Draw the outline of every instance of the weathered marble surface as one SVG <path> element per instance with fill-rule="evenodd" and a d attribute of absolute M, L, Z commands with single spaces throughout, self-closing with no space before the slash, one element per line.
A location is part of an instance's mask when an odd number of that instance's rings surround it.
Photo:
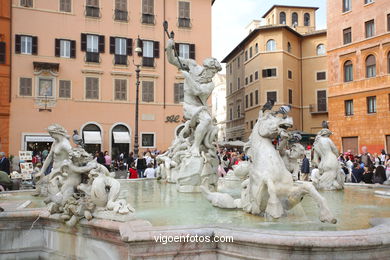
<path fill-rule="evenodd" d="M 67 226 L 46 211 L 33 209 L 27 210 L 0 213 L 0 259 L 92 259 L 96 260 L 107 259 L 218 259 L 319 259 L 387 259 L 390 254 L 390 219 L 372 219 L 373 227 L 369 229 L 350 231 L 271 231 L 249 228 L 241 228 L 211 225 L 204 226 L 155 227 L 146 221 L 140 220 L 134 220 L 124 223 L 106 220 L 94 219 L 90 221 L 82 220 L 74 227 Z M 223 243 L 219 242 L 201 243 L 169 243 L 165 245 L 155 242 L 155 236 L 178 236 L 187 234 L 201 236 L 233 236 L 233 242 Z M 42 216 L 36 221 L 38 215 Z"/>

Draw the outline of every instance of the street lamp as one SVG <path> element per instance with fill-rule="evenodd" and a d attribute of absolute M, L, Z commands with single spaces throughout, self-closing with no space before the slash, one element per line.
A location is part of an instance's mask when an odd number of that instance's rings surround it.
<path fill-rule="evenodd" d="M 138 127 L 139 113 L 139 91 L 140 79 L 139 81 L 140 75 L 140 68 L 141 64 L 135 64 L 134 59 L 134 55 L 133 58 L 133 63 L 136 67 L 135 71 L 136 73 L 136 95 L 135 114 L 135 125 L 134 144 L 134 155 L 138 157 L 139 147 Z M 141 43 L 141 41 L 138 35 L 138 37 L 136 41 L 136 47 L 134 51 L 138 54 L 139 57 L 142 52 Z"/>

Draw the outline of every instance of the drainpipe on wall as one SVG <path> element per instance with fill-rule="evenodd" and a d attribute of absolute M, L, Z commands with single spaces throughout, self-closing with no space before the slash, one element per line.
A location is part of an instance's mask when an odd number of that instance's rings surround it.
<path fill-rule="evenodd" d="M 301 130 L 304 131 L 303 126 L 303 107 L 303 64 L 302 66 L 303 62 L 302 43 L 302 39 L 299 40 L 301 41 L 300 44 L 301 59 L 300 66 L 300 96 L 301 118 Z"/>
<path fill-rule="evenodd" d="M 163 68 L 164 79 L 163 90 L 163 108 L 166 109 L 166 50 L 165 52 L 166 46 L 166 35 L 164 30 L 162 30 L 163 36 L 163 48 L 164 52 L 163 59 L 164 57 Z M 163 21 L 167 20 L 166 19 L 166 0 L 164 0 L 163 3 Z"/>
<path fill-rule="evenodd" d="M 12 48 L 13 44 L 12 39 L 13 39 L 12 34 L 12 1 L 9 5 L 10 22 L 9 23 L 10 32 L 9 39 L 9 77 L 9 103 L 11 103 L 11 99 L 12 83 Z M 10 104 L 9 105 L 10 107 Z M 10 115 L 10 112 L 9 113 Z"/>

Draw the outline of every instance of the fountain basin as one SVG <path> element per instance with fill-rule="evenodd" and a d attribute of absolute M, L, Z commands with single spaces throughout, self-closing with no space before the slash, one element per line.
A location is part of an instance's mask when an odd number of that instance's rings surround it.
<path fill-rule="evenodd" d="M 129 189 L 128 195 L 123 194 L 136 209 L 136 219 L 128 222 L 119 222 L 97 219 L 89 221 L 83 220 L 75 227 L 69 228 L 54 216 L 49 216 L 45 209 L 32 207 L 39 206 L 41 202 L 33 199 L 31 204 L 23 209 L 16 209 L 26 198 L 30 199 L 29 192 L 14 192 L 0 198 L 0 205 L 7 211 L 0 213 L 0 259 L 70 259 L 165 259 L 190 257 L 196 259 L 241 259 L 245 257 L 249 259 L 311 259 L 315 258 L 326 259 L 384 259 L 390 255 L 390 198 L 375 195 L 375 191 L 386 190 L 380 187 L 346 187 L 345 192 L 323 192 L 338 220 L 338 224 L 334 225 L 319 222 L 316 207 L 308 197 L 302 201 L 304 210 L 299 209 L 289 212 L 288 216 L 279 220 L 269 220 L 237 210 L 226 210 L 213 207 L 198 193 L 177 193 L 175 185 L 162 183 L 155 180 L 138 180 L 136 181 L 121 181 L 122 190 Z M 187 234 L 209 236 L 233 236 L 233 242 L 213 242 L 209 243 L 181 242 L 164 244 L 155 240 L 155 236 L 171 236 Z"/>

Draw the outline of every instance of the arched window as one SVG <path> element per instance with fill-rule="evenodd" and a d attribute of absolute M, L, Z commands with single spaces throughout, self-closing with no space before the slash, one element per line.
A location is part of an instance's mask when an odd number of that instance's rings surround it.
<path fill-rule="evenodd" d="M 268 40 L 266 44 L 266 51 L 272 51 L 276 50 L 276 44 L 275 40 L 271 39 L 272 40 Z"/>
<path fill-rule="evenodd" d="M 84 143 L 84 148 L 85 150 L 93 155 L 95 155 L 96 152 L 100 152 L 101 150 L 102 139 L 101 135 L 101 131 L 99 127 L 95 124 L 90 123 L 83 127 L 82 132 L 83 139 Z"/>
<path fill-rule="evenodd" d="M 295 12 L 293 12 L 292 15 L 292 26 L 294 27 L 298 26 L 298 14 Z"/>
<path fill-rule="evenodd" d="M 258 43 L 256 43 L 255 46 L 255 53 L 258 53 Z"/>
<path fill-rule="evenodd" d="M 287 44 L 287 51 L 290 52 L 291 52 L 292 49 L 291 44 L 289 41 Z"/>
<path fill-rule="evenodd" d="M 389 50 L 387 57 L 387 62 L 388 64 L 387 63 L 388 67 L 388 74 L 390 74 L 390 52 Z"/>
<path fill-rule="evenodd" d="M 304 16 L 304 26 L 310 26 L 310 14 L 309 13 L 305 13 Z"/>
<path fill-rule="evenodd" d="M 375 56 L 373 55 L 369 55 L 366 59 L 366 77 L 368 78 L 377 76 L 376 75 L 376 63 Z"/>
<path fill-rule="evenodd" d="M 352 61 L 349 60 L 344 63 L 344 82 L 348 82 L 353 81 L 353 66 Z"/>
<path fill-rule="evenodd" d="M 129 153 L 130 149 L 130 135 L 129 130 L 125 125 L 119 124 L 112 129 L 112 134 L 111 139 L 112 137 L 112 143 L 111 141 L 112 147 L 111 154 L 113 159 L 117 159 L 122 152 L 126 157 Z"/>
<path fill-rule="evenodd" d="M 279 19 L 279 23 L 282 24 L 286 24 L 286 16 L 285 12 L 280 12 Z"/>
<path fill-rule="evenodd" d="M 319 44 L 317 47 L 316 51 L 317 55 L 325 55 L 326 53 L 325 45 L 323 44 Z"/>

